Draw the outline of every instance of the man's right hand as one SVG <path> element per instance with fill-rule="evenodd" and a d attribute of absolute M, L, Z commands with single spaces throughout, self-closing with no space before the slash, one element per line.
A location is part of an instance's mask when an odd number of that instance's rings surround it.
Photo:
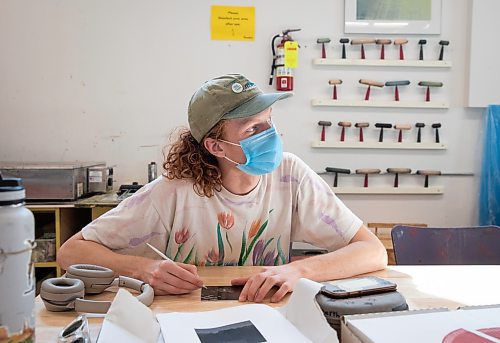
<path fill-rule="evenodd" d="M 203 282 L 198 275 L 196 266 L 168 260 L 152 260 L 145 269 L 142 279 L 153 287 L 156 295 L 181 294 L 189 293 L 203 286 Z"/>

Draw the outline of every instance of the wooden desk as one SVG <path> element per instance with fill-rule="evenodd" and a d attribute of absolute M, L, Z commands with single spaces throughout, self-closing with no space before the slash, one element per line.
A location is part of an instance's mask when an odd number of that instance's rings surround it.
<path fill-rule="evenodd" d="M 494 266 L 392 266 L 385 270 L 367 274 L 379 276 L 397 283 L 398 289 L 405 297 L 411 310 L 438 307 L 446 307 L 452 309 L 462 306 L 473 305 L 500 304 L 500 265 Z M 200 302 L 200 289 L 191 294 L 180 296 L 157 296 L 151 308 L 155 313 L 178 311 L 203 311 L 239 305 L 238 301 L 220 301 Z M 64 312 L 59 313 L 46 311 L 41 300 L 38 296 L 35 303 L 36 318 L 36 336 L 38 342 L 54 342 L 59 331 L 77 315 L 73 312 Z M 233 277 L 250 275 L 260 267 L 206 267 L 198 269 L 200 275 L 206 285 L 228 285 Z M 91 318 L 90 323 L 92 336 L 96 337 L 103 318 Z M 112 293 L 107 291 L 107 294 L 98 296 L 100 298 L 112 298 Z M 279 304 L 269 304 L 273 306 L 281 306 L 289 299 L 287 298 Z"/>

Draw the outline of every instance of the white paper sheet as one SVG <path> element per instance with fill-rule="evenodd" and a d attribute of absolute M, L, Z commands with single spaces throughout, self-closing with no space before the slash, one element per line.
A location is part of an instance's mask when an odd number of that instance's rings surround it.
<path fill-rule="evenodd" d="M 195 329 L 217 328 L 223 326 L 250 320 L 267 342 L 338 342 L 336 333 L 328 324 L 315 300 L 315 295 L 323 285 L 306 279 L 300 279 L 288 303 L 279 310 L 263 304 L 254 304 L 244 305 L 212 311 L 191 313 L 169 313 L 157 314 L 157 318 L 160 324 L 163 337 L 166 343 L 173 342 L 201 342 Z"/>
<path fill-rule="evenodd" d="M 97 343 L 110 343 L 114 342 L 129 343 L 153 343 L 158 341 L 160 330 L 158 322 L 156 321 L 154 313 L 146 306 L 136 299 L 131 293 L 120 287 L 105 317 Z"/>

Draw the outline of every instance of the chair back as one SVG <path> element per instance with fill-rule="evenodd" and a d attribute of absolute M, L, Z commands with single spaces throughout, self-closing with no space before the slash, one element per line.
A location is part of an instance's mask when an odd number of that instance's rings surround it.
<path fill-rule="evenodd" d="M 444 228 L 426 228 L 397 225 L 392 229 L 391 234 L 394 250 L 396 265 L 489 265 L 500 264 L 500 226 L 494 226 L 462 227 Z"/>

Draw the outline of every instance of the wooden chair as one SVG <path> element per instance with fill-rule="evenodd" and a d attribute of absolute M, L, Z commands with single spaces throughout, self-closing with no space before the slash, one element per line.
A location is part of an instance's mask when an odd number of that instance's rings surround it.
<path fill-rule="evenodd" d="M 398 225 L 392 229 L 391 234 L 394 250 L 396 264 L 401 265 L 487 265 L 500 264 L 500 226 L 494 226 L 464 227 L 442 228 L 421 228 L 402 225 Z"/>

